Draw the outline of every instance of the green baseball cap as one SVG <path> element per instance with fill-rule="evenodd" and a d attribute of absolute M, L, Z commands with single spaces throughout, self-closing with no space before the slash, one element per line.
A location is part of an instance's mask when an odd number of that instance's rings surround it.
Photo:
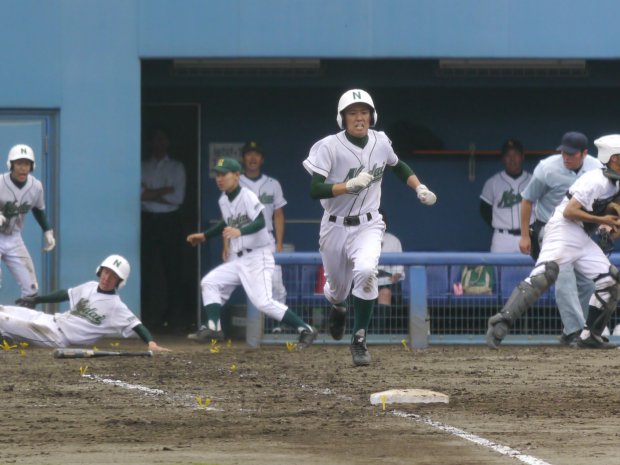
<path fill-rule="evenodd" d="M 220 173 L 237 172 L 241 172 L 242 170 L 241 166 L 239 162 L 231 158 L 223 158 L 218 160 L 214 169 L 216 172 Z"/>

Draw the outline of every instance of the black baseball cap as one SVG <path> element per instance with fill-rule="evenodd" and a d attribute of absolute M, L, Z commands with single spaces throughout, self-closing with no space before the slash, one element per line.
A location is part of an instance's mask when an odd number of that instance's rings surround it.
<path fill-rule="evenodd" d="M 260 144 L 255 141 L 248 141 L 250 142 L 246 142 L 242 149 L 242 155 L 248 152 L 255 151 L 259 153 L 264 156 L 264 151 L 261 146 Z"/>
<path fill-rule="evenodd" d="M 523 145 L 519 140 L 515 139 L 507 139 L 502 145 L 501 150 L 501 154 L 503 155 L 507 153 L 508 151 L 512 150 L 516 150 L 523 155 L 524 151 Z"/>
<path fill-rule="evenodd" d="M 582 152 L 587 149 L 588 145 L 588 140 L 586 136 L 582 133 L 578 132 L 568 132 L 563 135 L 560 146 L 556 147 L 558 151 L 565 152 L 571 155 L 573 155 L 579 152 Z"/>

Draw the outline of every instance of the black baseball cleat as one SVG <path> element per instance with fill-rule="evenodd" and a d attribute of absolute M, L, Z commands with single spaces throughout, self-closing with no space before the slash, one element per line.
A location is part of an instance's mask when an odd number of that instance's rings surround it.
<path fill-rule="evenodd" d="M 208 328 L 200 328 L 196 333 L 192 333 L 187 336 L 187 338 L 195 342 L 200 343 L 209 343 L 213 340 L 220 342 L 224 340 L 224 333 L 220 330 L 212 330 Z"/>
<path fill-rule="evenodd" d="M 371 357 L 367 348 L 365 336 L 359 335 L 354 335 L 351 344 L 350 348 L 353 362 L 355 366 L 366 366 L 370 365 Z"/>
<path fill-rule="evenodd" d="M 307 329 L 302 330 L 299 334 L 299 338 L 297 346 L 298 349 L 304 349 L 310 346 L 314 341 L 318 335 L 317 331 L 313 328 Z"/>
<path fill-rule="evenodd" d="M 560 345 L 565 346 L 570 346 L 578 339 L 581 332 L 581 330 L 579 330 L 569 334 L 565 334 L 564 331 L 559 338 L 559 341 Z"/>
<path fill-rule="evenodd" d="M 329 316 L 329 332 L 334 340 L 341 340 L 344 335 L 346 323 L 346 314 L 347 312 L 346 307 L 339 305 L 332 305 Z"/>
<path fill-rule="evenodd" d="M 590 334 L 585 340 L 580 337 L 576 337 L 576 342 L 574 342 L 573 346 L 582 349 L 594 349 L 605 350 L 616 349 L 619 347 L 609 342 L 608 339 L 602 336 L 597 336 Z"/>

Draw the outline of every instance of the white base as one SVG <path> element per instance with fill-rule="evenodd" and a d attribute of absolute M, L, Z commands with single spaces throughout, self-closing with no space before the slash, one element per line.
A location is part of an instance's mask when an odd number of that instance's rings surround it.
<path fill-rule="evenodd" d="M 370 403 L 373 405 L 400 403 L 449 403 L 449 396 L 446 394 L 436 392 L 424 389 L 394 389 L 371 394 L 370 399 Z"/>

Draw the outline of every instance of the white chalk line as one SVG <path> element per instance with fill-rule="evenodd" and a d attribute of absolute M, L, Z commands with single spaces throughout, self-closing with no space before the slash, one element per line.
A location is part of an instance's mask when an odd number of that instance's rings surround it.
<path fill-rule="evenodd" d="M 208 406 L 204 407 L 199 406 L 195 396 L 188 394 L 179 395 L 167 393 L 167 392 L 161 389 L 153 388 L 137 384 L 133 384 L 118 380 L 112 379 L 90 374 L 83 374 L 82 377 L 86 378 L 105 384 L 113 385 L 124 389 L 142 392 L 147 395 L 162 396 L 168 400 L 182 403 L 185 407 L 189 407 L 198 410 L 223 411 L 223 409 Z"/>
<path fill-rule="evenodd" d="M 529 455 L 523 453 L 508 446 L 499 444 L 463 430 L 416 414 L 408 413 L 396 410 L 392 412 L 395 416 L 413 419 L 415 421 L 432 427 L 444 432 L 446 432 L 461 438 L 492 450 L 501 454 L 518 460 L 529 465 L 551 465 L 550 463 Z"/>

